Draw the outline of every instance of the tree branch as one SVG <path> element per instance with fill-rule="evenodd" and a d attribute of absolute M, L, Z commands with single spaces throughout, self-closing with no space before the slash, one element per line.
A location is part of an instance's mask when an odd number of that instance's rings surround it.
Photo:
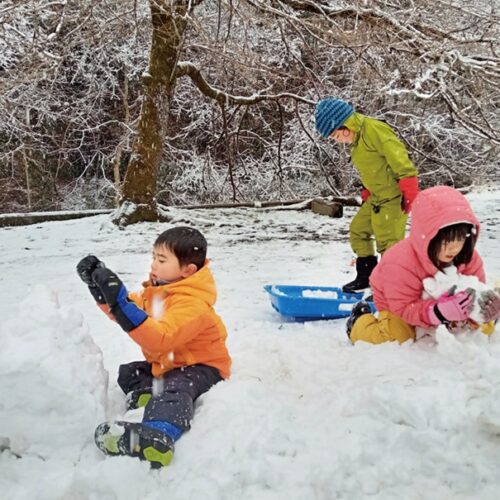
<path fill-rule="evenodd" d="M 290 98 L 307 104 L 314 105 L 315 101 L 310 100 L 295 94 L 290 93 L 270 94 L 255 94 L 251 96 L 239 96 L 230 94 L 216 88 L 211 85 L 206 81 L 198 67 L 192 63 L 188 62 L 178 62 L 175 77 L 189 76 L 193 82 L 203 94 L 215 100 L 221 104 L 244 105 L 250 105 L 265 101 L 275 101 L 284 98 Z"/>

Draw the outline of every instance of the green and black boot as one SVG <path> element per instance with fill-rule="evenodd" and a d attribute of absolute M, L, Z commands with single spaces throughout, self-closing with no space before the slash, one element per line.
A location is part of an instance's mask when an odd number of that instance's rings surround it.
<path fill-rule="evenodd" d="M 172 439 L 164 433 L 158 430 L 145 426 L 140 423 L 120 421 L 113 422 L 105 422 L 99 425 L 95 431 L 95 442 L 99 449 L 104 453 L 111 456 L 130 456 L 145 460 L 150 462 L 152 468 L 158 468 L 168 465 L 173 458 L 174 448 L 174 443 Z"/>

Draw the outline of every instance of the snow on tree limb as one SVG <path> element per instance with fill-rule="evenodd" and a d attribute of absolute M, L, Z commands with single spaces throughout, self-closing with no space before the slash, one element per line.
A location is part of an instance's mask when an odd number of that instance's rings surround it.
<path fill-rule="evenodd" d="M 315 105 L 315 101 L 308 99 L 292 93 L 268 94 L 255 94 L 251 96 L 239 96 L 233 95 L 215 88 L 205 80 L 199 68 L 192 63 L 188 62 L 178 62 L 176 69 L 176 77 L 189 76 L 201 92 L 205 95 L 221 103 L 228 105 L 250 105 L 265 101 L 273 100 L 274 101 L 285 98 L 288 98 L 311 105 Z"/>

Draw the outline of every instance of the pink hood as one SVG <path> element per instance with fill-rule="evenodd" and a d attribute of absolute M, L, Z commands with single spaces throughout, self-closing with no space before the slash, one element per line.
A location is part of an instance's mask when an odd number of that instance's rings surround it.
<path fill-rule="evenodd" d="M 453 188 L 445 186 L 437 186 L 420 192 L 415 200 L 412 209 L 412 215 L 409 239 L 412 247 L 425 270 L 433 275 L 438 271 L 428 256 L 428 247 L 430 242 L 440 229 L 447 226 L 462 222 L 474 224 L 478 236 L 480 225 L 467 200 L 460 192 Z"/>
<path fill-rule="evenodd" d="M 423 280 L 429 277 L 434 277 L 438 271 L 428 256 L 428 245 L 440 228 L 460 222 L 472 223 L 479 233 L 479 223 L 465 197 L 455 189 L 443 186 L 429 188 L 419 193 L 413 205 L 410 235 L 387 250 L 371 275 L 370 282 L 373 291 L 375 305 L 378 311 L 387 310 L 401 318 L 411 326 L 429 326 L 427 310 L 433 299 L 422 300 Z M 485 278 L 482 260 L 475 250 L 471 262 L 459 266 L 458 271 L 465 275 L 473 275 L 484 282 Z"/>

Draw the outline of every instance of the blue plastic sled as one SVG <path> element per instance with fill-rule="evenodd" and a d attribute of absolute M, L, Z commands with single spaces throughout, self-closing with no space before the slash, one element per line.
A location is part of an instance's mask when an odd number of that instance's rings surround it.
<path fill-rule="evenodd" d="M 282 315 L 299 321 L 310 320 L 343 318 L 349 316 L 353 307 L 358 301 L 362 300 L 363 293 L 344 293 L 339 287 L 307 286 L 271 285 L 267 285 L 263 288 L 269 293 L 272 305 L 275 310 Z M 369 302 L 373 312 L 376 311 L 373 302 Z"/>

